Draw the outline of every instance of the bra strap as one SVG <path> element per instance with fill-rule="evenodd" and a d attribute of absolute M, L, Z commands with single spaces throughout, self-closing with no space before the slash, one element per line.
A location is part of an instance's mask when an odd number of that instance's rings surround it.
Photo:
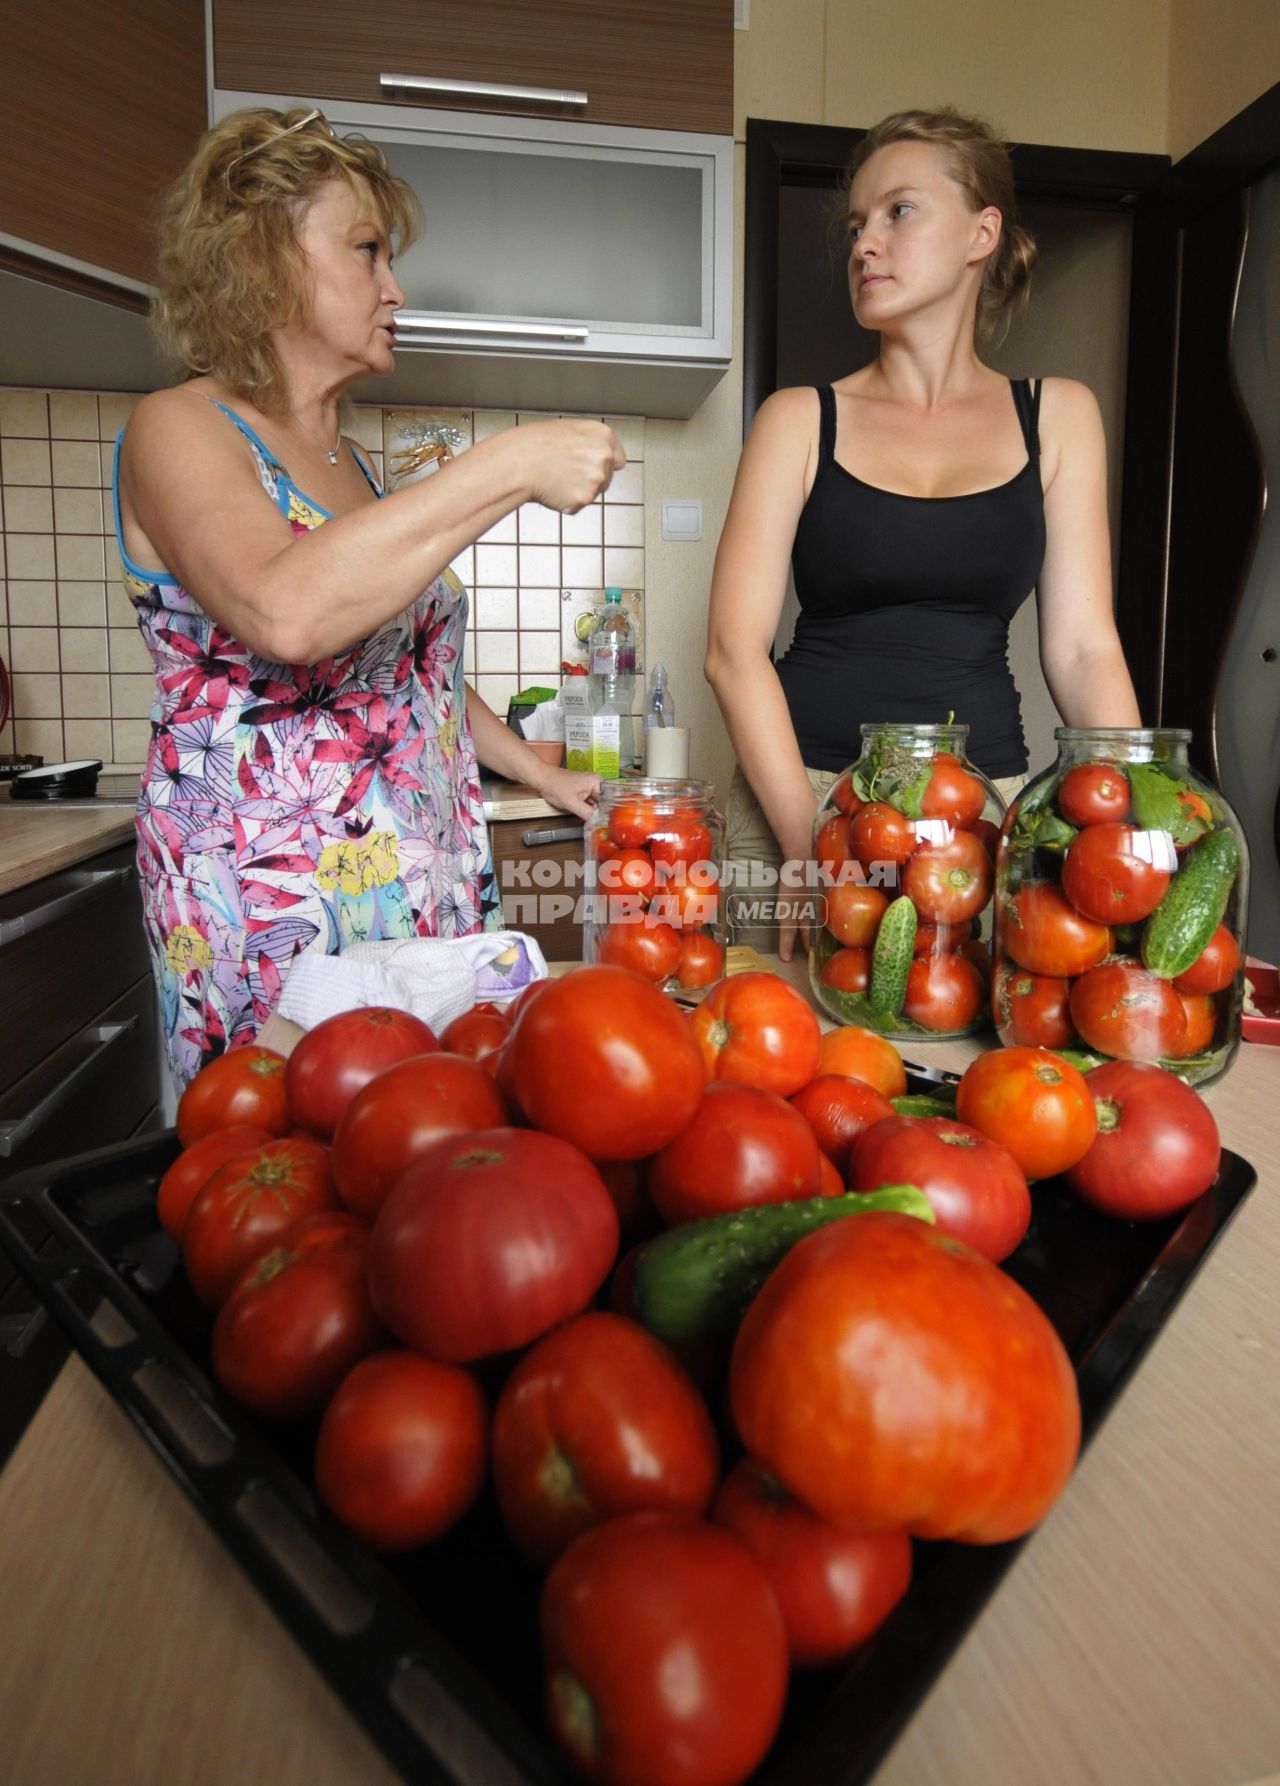
<path fill-rule="evenodd" d="M 833 386 L 817 387 L 820 407 L 820 417 L 818 473 L 824 472 L 835 459 L 836 424 L 836 399 Z"/>
<path fill-rule="evenodd" d="M 1011 381 L 1011 388 L 1029 460 L 1034 466 L 1039 464 L 1040 451 L 1038 429 L 1040 402 L 1043 379 Z"/>

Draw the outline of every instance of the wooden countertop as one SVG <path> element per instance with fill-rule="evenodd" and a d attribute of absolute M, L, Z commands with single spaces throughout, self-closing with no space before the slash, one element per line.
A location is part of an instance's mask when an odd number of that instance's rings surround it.
<path fill-rule="evenodd" d="M 1260 1181 L 1162 1333 L 1055 1509 L 1027 1546 L 874 1780 L 876 1786 L 1253 1786 L 1280 1778 L 1280 1700 L 1275 1691 L 1275 1658 L 1280 1652 L 1280 1296 L 1280 1170 L 1274 1162 L 1280 1050 L 1246 1044 L 1229 1076 L 1207 1094 L 1228 1145 L 1255 1164 Z M 0 1574 L 9 1615 L 0 1624 L 0 1707 L 5 1779 L 13 1786 L 135 1786 L 139 1780 L 220 1786 L 270 1779 L 274 1786 L 391 1786 L 396 1776 L 301 1655 L 122 1413 L 75 1360 L 66 1367 L 0 1479 Z M 942 1066 L 963 1066 L 974 1045 L 940 1044 L 913 1052 Z"/>
<path fill-rule="evenodd" d="M 10 892 L 132 839 L 134 832 L 134 809 L 132 803 L 84 802 L 32 802 L 11 800 L 6 791 L 0 791 L 0 893 Z"/>
<path fill-rule="evenodd" d="M 506 782 L 485 777 L 482 782 L 485 818 L 490 822 L 509 820 L 530 820 L 563 815 L 526 784 Z M 571 817 L 566 819 L 567 823 L 575 822 Z"/>

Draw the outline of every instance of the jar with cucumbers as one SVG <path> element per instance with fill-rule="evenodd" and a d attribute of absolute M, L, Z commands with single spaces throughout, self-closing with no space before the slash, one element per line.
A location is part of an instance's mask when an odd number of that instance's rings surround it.
<path fill-rule="evenodd" d="M 1006 814 L 997 858 L 994 1014 L 1001 1043 L 1055 1048 L 1084 1069 L 1108 1059 L 1153 1061 L 1198 1085 L 1225 1073 L 1239 1044 L 1243 989 L 1248 861 L 1243 831 L 1227 802 L 1187 761 L 1191 732 L 1182 729 L 1057 729 L 1058 762 L 1028 783 Z"/>
<path fill-rule="evenodd" d="M 815 820 L 813 854 L 817 866 L 820 927 L 814 919 L 809 965 L 814 996 L 839 1023 L 856 1023 L 892 1038 L 939 1039 L 974 1034 L 989 1024 L 990 955 L 988 949 L 995 855 L 1003 804 L 993 785 L 965 756 L 968 725 L 867 724 L 862 727 L 863 753 L 830 787 Z"/>

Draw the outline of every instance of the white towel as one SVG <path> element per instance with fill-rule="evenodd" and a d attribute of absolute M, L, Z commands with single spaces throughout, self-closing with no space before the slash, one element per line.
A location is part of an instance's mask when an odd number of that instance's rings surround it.
<path fill-rule="evenodd" d="M 381 1005 L 409 1011 L 437 1032 L 481 1001 L 500 1003 L 513 998 L 532 981 L 548 977 L 547 965 L 537 942 L 520 932 L 496 931 L 450 940 L 414 937 L 388 941 L 356 943 L 339 955 L 303 954 L 291 965 L 277 1009 L 281 1016 L 307 1029 L 335 1014 L 356 1008 Z"/>

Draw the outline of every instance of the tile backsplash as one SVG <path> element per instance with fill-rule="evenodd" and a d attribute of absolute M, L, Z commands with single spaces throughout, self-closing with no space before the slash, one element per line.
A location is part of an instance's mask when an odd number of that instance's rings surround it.
<path fill-rule="evenodd" d="M 111 508 L 111 468 L 114 438 L 138 399 L 127 395 L 0 388 L 0 652 L 10 671 L 14 711 L 0 735 L 0 752 L 37 752 L 48 761 L 93 756 L 120 770 L 141 767 L 148 740 L 153 683 L 151 662 L 123 587 Z M 465 663 L 469 681 L 500 715 L 519 686 L 557 681 L 562 660 L 581 657 L 573 623 L 607 583 L 627 588 L 629 604 L 642 609 L 644 582 L 644 422 L 640 418 L 610 417 L 629 459 L 600 502 L 564 517 L 533 503 L 514 511 L 453 562 L 472 597 Z M 505 428 L 547 418 L 510 412 L 441 410 L 363 405 L 349 412 L 348 431 L 365 449 L 389 488 L 414 475 L 433 475 L 429 448 L 443 440 L 455 454 Z"/>

